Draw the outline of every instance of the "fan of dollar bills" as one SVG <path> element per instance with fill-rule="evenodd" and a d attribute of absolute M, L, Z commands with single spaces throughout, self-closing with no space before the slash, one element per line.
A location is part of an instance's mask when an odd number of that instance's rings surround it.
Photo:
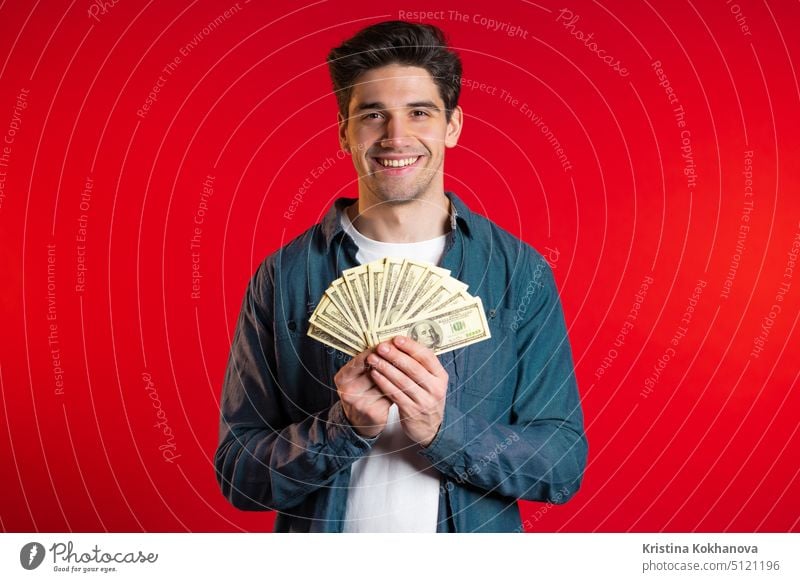
<path fill-rule="evenodd" d="M 406 259 L 385 258 L 341 272 L 343 276 L 332 282 L 310 318 L 308 336 L 352 356 L 395 336 L 404 334 L 439 354 L 491 338 L 481 299 L 467 293 L 467 285 L 451 277 L 450 271 L 425 262 Z"/>

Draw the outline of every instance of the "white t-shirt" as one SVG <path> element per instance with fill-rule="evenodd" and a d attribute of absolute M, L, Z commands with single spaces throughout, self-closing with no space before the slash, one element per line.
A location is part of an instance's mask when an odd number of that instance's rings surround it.
<path fill-rule="evenodd" d="M 368 453 L 352 464 L 344 528 L 344 532 L 436 532 L 439 500 L 439 472 L 419 453 L 420 447 L 402 431 L 397 406 L 393 404 L 390 409 L 387 425 Z M 341 226 L 354 240 L 358 248 L 356 259 L 361 264 L 386 257 L 408 258 L 438 264 L 444 250 L 446 235 L 415 243 L 386 243 L 367 238 L 355 229 L 346 212 L 342 212 Z"/>

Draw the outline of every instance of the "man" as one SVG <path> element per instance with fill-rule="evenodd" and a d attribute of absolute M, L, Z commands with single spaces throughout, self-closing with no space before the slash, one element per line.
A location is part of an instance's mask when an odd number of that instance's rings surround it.
<path fill-rule="evenodd" d="M 338 199 L 323 220 L 266 259 L 248 285 L 236 330 L 222 394 L 220 437 L 215 463 L 222 492 L 233 505 L 244 510 L 278 510 L 275 531 L 442 531 L 457 532 L 521 530 L 518 499 L 563 503 L 579 488 L 587 452 L 583 421 L 563 316 L 552 274 L 546 262 L 534 249 L 469 209 L 455 194 L 443 190 L 444 149 L 456 146 L 464 118 L 458 103 L 462 68 L 458 56 L 447 48 L 440 30 L 432 26 L 393 21 L 366 28 L 330 53 L 328 61 L 339 105 L 339 145 L 352 155 L 358 178 L 358 200 Z M 410 337 L 396 337 L 345 361 L 340 353 L 307 337 L 308 319 L 329 284 L 346 269 L 387 256 L 424 260 L 447 269 L 483 300 L 492 339 L 440 355 Z"/>

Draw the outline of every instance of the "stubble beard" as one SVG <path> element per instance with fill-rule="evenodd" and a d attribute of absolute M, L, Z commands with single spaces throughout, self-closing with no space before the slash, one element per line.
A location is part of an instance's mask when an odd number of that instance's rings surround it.
<path fill-rule="evenodd" d="M 379 172 L 370 173 L 367 183 L 367 187 L 378 202 L 394 205 L 398 205 L 407 204 L 425 198 L 436 174 L 435 170 L 428 170 L 422 167 L 413 182 L 406 185 L 402 184 L 388 185 L 385 183 L 386 179 L 380 176 Z"/>

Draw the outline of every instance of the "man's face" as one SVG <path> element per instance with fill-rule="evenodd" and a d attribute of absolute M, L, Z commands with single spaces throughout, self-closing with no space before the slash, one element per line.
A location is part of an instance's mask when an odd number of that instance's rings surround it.
<path fill-rule="evenodd" d="M 339 115 L 339 135 L 342 148 L 351 152 L 359 178 L 359 194 L 369 196 L 377 202 L 403 202 L 433 196 L 444 191 L 442 171 L 445 147 L 455 147 L 461 130 L 462 112 L 457 106 L 448 123 L 444 103 L 430 74 L 423 68 L 393 64 L 368 71 L 358 78 L 352 92 L 349 107 L 349 120 Z"/>
<path fill-rule="evenodd" d="M 431 325 L 423 323 L 418 325 L 416 329 L 417 341 L 426 347 L 431 348 L 437 344 L 438 338 L 436 332 Z"/>

